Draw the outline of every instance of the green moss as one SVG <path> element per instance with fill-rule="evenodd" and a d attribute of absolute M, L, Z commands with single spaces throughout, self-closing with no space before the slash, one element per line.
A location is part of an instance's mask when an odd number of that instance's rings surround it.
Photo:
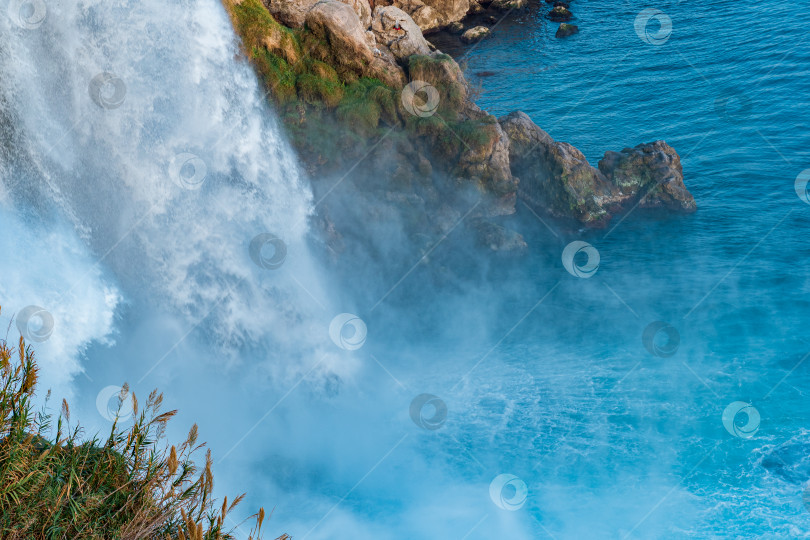
<path fill-rule="evenodd" d="M 429 83 L 438 90 L 440 98 L 437 111 L 446 119 L 455 119 L 460 111 L 464 107 L 466 100 L 466 86 L 462 84 L 463 76 L 451 57 L 445 54 L 440 54 L 435 56 L 421 55 L 412 55 L 408 60 L 408 74 L 412 81 L 423 81 Z"/>
<path fill-rule="evenodd" d="M 235 29 L 241 38 L 246 48 L 250 49 L 261 46 L 267 42 L 278 41 L 282 45 L 288 45 L 300 52 L 300 46 L 293 31 L 277 22 L 268 11 L 260 0 L 243 0 L 238 3 L 225 1 L 226 7 L 231 15 Z"/>
<path fill-rule="evenodd" d="M 251 52 L 252 59 L 255 67 L 261 78 L 266 88 L 275 99 L 280 103 L 285 103 L 293 100 L 297 97 L 296 86 L 297 75 L 287 61 L 263 48 L 254 48 Z"/>
<path fill-rule="evenodd" d="M 473 148 L 482 146 L 490 142 L 491 134 L 489 133 L 490 129 L 485 122 L 474 120 L 464 120 L 450 123 L 449 128 L 467 145 Z"/>
<path fill-rule="evenodd" d="M 452 65 L 452 56 L 442 53 L 434 56 L 424 55 L 412 55 L 408 60 L 409 69 L 417 69 L 426 70 L 434 68 L 438 65 L 443 64 L 448 64 Z"/>
<path fill-rule="evenodd" d="M 302 64 L 307 72 L 325 80 L 337 83 L 340 82 L 338 75 L 334 68 L 325 62 L 307 58 Z"/>
<path fill-rule="evenodd" d="M 309 73 L 305 73 L 297 77 L 296 86 L 299 99 L 312 106 L 332 108 L 336 107 L 343 97 L 344 93 L 344 89 L 342 83 L 329 80 Z"/>
<path fill-rule="evenodd" d="M 425 117 L 416 116 L 408 114 L 405 118 L 408 130 L 413 132 L 418 135 L 437 137 L 441 136 L 446 130 L 446 124 L 439 115 L 433 115 Z"/>
<path fill-rule="evenodd" d="M 378 106 L 372 102 L 356 100 L 352 100 L 343 103 L 337 108 L 336 112 L 337 118 L 350 125 L 355 126 L 358 131 L 362 131 L 366 133 L 372 132 L 379 125 L 380 111 Z"/>
<path fill-rule="evenodd" d="M 347 86 L 344 98 L 337 107 L 336 114 L 338 119 L 367 134 L 372 134 L 378 126 L 381 119 L 389 123 L 394 123 L 398 121 L 395 102 L 395 92 L 376 79 L 362 78 Z"/>
<path fill-rule="evenodd" d="M 391 124 L 398 122 L 398 118 L 396 104 L 396 92 L 379 81 L 373 79 L 369 79 L 374 83 L 368 89 L 367 95 L 369 99 L 378 105 L 381 111 L 381 117 L 387 122 Z"/>

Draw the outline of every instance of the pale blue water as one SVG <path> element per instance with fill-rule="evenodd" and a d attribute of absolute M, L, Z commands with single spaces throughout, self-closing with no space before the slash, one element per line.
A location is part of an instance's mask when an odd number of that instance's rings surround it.
<path fill-rule="evenodd" d="M 797 174 L 810 167 L 810 13 L 798 3 L 666 2 L 657 5 L 573 0 L 580 35 L 558 41 L 535 4 L 474 49 L 443 49 L 466 58 L 469 80 L 483 84 L 479 104 L 496 115 L 522 109 L 554 137 L 578 146 L 594 164 L 603 152 L 663 138 L 678 150 L 699 211 L 690 217 L 634 212 L 599 231 L 554 224 L 548 229 L 523 207 L 507 223 L 524 234 L 532 250 L 525 258 L 496 257 L 470 249 L 457 231 L 420 263 L 366 268 L 346 259 L 327 271 L 310 261 L 300 243 L 290 241 L 287 265 L 278 273 L 260 272 L 250 261 L 246 248 L 257 232 L 286 232 L 311 203 L 297 180 L 247 67 L 231 64 L 234 52 L 221 7 L 204 0 L 166 12 L 163 2 L 148 2 L 129 18 L 99 2 L 87 13 L 77 1 L 53 7 L 39 34 L 21 32 L 8 22 L 2 68 L 12 73 L 9 94 L 36 166 L 0 169 L 8 197 L 0 190 L 3 253 L 21 253 L 0 265 L 3 321 L 27 304 L 45 303 L 57 319 L 53 337 L 38 348 L 46 377 L 75 375 L 71 409 L 91 431 L 110 427 L 95 401 L 102 388 L 128 380 L 141 397 L 156 386 L 166 391 L 168 405 L 182 410 L 172 433 L 177 440 L 193 420 L 214 451 L 220 492 L 249 491 L 240 518 L 260 504 L 275 509 L 264 530 L 297 539 L 810 538 L 810 515 L 801 498 L 810 476 L 810 368 L 808 248 L 810 208 L 793 190 Z M 164 175 L 174 153 L 196 151 L 206 159 L 213 179 L 199 191 L 182 191 Z M 103 69 L 116 71 L 128 85 L 127 99 L 119 110 L 102 112 L 86 98 L 86 79 Z M 328 323 L 343 310 L 357 314 L 368 326 L 368 339 L 361 349 L 343 352 L 330 341 Z M 590 280 L 568 275 L 559 258 L 566 243 L 587 240 L 601 253 L 601 267 Z M 644 43 L 633 29 L 636 14 L 654 6 L 672 19 L 672 36 L 660 47 Z M 679 347 L 671 357 L 654 357 L 642 344 L 643 329 L 655 321 L 667 321 L 680 335 Z M 447 405 L 447 418 L 436 430 L 422 429 L 408 414 L 415 396 L 430 393 Z M 489 493 L 492 481 L 501 474 L 514 474 L 528 490 L 515 511 L 499 508 Z M 734 401 L 748 402 L 760 413 L 759 428 L 751 438 L 735 437 L 748 418 L 742 413 L 724 427 L 722 412 Z M 731 90 L 748 104 L 731 123 L 715 113 L 715 101 Z M 66 71 L 65 79 L 23 61 L 43 46 Z M 60 188 L 37 215 L 21 192 L 50 193 L 45 186 Z M 69 62 L 59 55 L 69 37 L 78 37 Z M 122 38 L 128 47 L 105 48 Z M 421 251 L 402 257 L 418 263 Z"/>
<path fill-rule="evenodd" d="M 464 408 L 450 430 L 486 467 L 461 467 L 467 475 L 513 472 L 528 484 L 529 494 L 521 519 L 530 537 L 585 538 L 790 538 L 810 536 L 810 515 L 802 503 L 802 491 L 810 476 L 810 421 L 808 343 L 808 234 L 810 207 L 796 196 L 793 180 L 810 165 L 810 12 L 795 3 L 696 2 L 622 3 L 583 1 L 571 3 L 581 34 L 560 41 L 552 36 L 557 25 L 543 21 L 536 7 L 496 27 L 492 38 L 469 50 L 452 50 L 455 57 L 465 59 L 468 78 L 482 87 L 479 105 L 498 116 L 520 108 L 555 138 L 575 144 L 595 164 L 604 152 L 663 138 L 680 152 L 687 184 L 700 207 L 696 215 L 663 217 L 636 212 L 600 231 L 568 231 L 555 238 L 541 225 L 526 235 L 536 254 L 527 268 L 535 283 L 513 290 L 514 302 L 496 313 L 493 346 L 558 281 L 560 286 L 492 352 L 461 389 L 445 391 Z M 563 245 L 575 239 L 585 239 L 599 249 L 602 266 L 590 280 L 572 278 L 558 264 Z M 749 402 L 761 413 L 761 424 L 753 439 L 734 438 L 720 420 L 725 406 L 737 400 Z M 669 358 L 653 358 L 641 344 L 643 328 L 657 319 L 671 323 L 680 333 L 680 348 Z M 646 44 L 634 31 L 635 16 L 645 7 L 657 7 L 672 20 L 672 37 L 662 45 Z M 729 121 L 716 113 L 716 99 L 725 95 L 738 96 L 739 116 Z M 515 222 L 518 227 L 536 219 L 522 207 Z"/>

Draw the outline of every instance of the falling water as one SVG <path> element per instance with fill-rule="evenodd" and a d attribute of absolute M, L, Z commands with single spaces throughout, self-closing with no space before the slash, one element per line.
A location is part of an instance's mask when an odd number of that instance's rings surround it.
<path fill-rule="evenodd" d="M 0 323 L 6 327 L 13 313 L 28 316 L 45 387 L 75 398 L 73 411 L 91 431 L 107 429 L 106 388 L 128 381 L 139 394 L 159 386 L 178 415 L 179 432 L 195 420 L 214 451 L 221 492 L 249 491 L 248 506 L 276 507 L 268 528 L 300 539 L 718 537 L 806 537 L 810 519 L 801 496 L 810 478 L 806 351 L 808 282 L 804 268 L 809 207 L 795 195 L 793 180 L 807 166 L 807 47 L 800 47 L 807 16 L 790 3 L 773 3 L 767 19 L 758 4 L 664 2 L 661 7 L 672 20 L 672 39 L 658 48 L 644 43 L 634 31 L 635 2 L 615 6 L 583 0 L 575 6 L 583 31 L 569 42 L 555 40 L 536 10 L 502 25 L 468 56 L 470 70 L 500 71 L 486 83 L 481 104 L 498 114 L 522 107 L 556 138 L 576 143 L 589 156 L 660 137 L 677 147 L 700 210 L 689 218 L 633 213 L 613 231 L 549 230 L 520 208 L 515 223 L 530 243 L 531 254 L 523 259 L 443 258 L 455 246 L 452 236 L 419 265 L 379 273 L 378 284 L 352 278 L 350 261 L 339 278 L 323 272 L 308 254 L 306 223 L 314 203 L 250 68 L 238 58 L 238 44 L 218 1 L 54 2 L 10 0 L 0 24 Z M 599 250 L 600 267 L 588 280 L 567 273 L 559 255 L 571 241 L 586 241 Z M 720 87 L 734 89 L 751 104 L 745 122 L 730 122 L 714 113 Z M 740 437 L 723 413 L 738 401 L 755 406 L 760 423 L 754 437 Z M 661 352 L 643 339 L 645 329 L 662 321 L 677 329 L 678 344 Z M 431 272 L 441 265 L 480 274 L 431 289 Z M 352 321 L 351 313 L 363 318 L 369 333 L 346 338 L 330 331 L 330 321 Z M 365 288 L 391 292 L 376 304 L 349 306 L 337 300 Z"/>
<path fill-rule="evenodd" d="M 52 338 L 42 344 L 41 358 L 59 357 L 65 370 L 46 376 L 51 384 L 80 370 L 76 357 L 92 340 L 112 339 L 114 310 L 122 304 L 147 299 L 138 309 L 163 310 L 204 328 L 210 339 L 231 349 L 259 343 L 292 318 L 306 325 L 307 295 L 318 293 L 304 242 L 311 195 L 247 64 L 235 60 L 239 48 L 222 7 L 215 1 L 158 2 L 21 2 L 13 0 L 1 22 L 0 67 L 3 110 L 2 239 L 5 254 L 0 283 L 6 317 L 32 303 L 44 307 L 56 320 Z M 284 337 L 276 331 L 272 341 L 277 348 Z M 307 293 L 289 277 L 306 283 Z"/>

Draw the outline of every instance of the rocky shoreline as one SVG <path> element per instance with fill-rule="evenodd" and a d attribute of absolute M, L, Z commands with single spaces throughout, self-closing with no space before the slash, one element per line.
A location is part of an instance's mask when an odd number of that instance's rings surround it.
<path fill-rule="evenodd" d="M 574 219 L 587 226 L 604 227 L 613 216 L 635 207 L 694 212 L 695 200 L 684 186 L 679 154 L 662 140 L 606 154 L 594 168 L 573 145 L 555 141 L 519 110 L 498 120 L 476 106 L 460 66 L 451 57 L 438 51 L 423 35 L 443 29 L 457 31 L 465 17 L 493 9 L 508 10 L 524 8 L 526 0 L 495 0 L 485 6 L 472 0 L 317 0 L 223 0 L 248 58 L 256 68 L 307 171 L 318 203 L 315 219 L 330 253 L 339 254 L 345 246 L 345 237 L 377 223 L 398 222 L 409 237 L 427 245 L 464 221 L 480 243 L 496 251 L 521 251 L 526 245 L 518 233 L 504 229 L 495 219 L 515 212 L 518 198 L 537 212 L 557 218 Z"/>

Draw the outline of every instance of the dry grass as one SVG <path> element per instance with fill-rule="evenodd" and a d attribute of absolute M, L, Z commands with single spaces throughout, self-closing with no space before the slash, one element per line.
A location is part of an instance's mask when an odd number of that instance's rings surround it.
<path fill-rule="evenodd" d="M 192 427 L 185 441 L 178 446 L 165 444 L 164 439 L 165 426 L 177 411 L 160 412 L 163 395 L 153 390 L 141 408 L 134 394 L 131 398 L 134 422 L 130 429 L 122 431 L 115 422 L 107 439 L 82 440 L 82 430 L 76 425 L 71 428 L 69 406 L 64 400 L 55 424 L 50 413 L 32 411 L 32 398 L 36 389 L 38 368 L 33 353 L 21 337 L 16 349 L 0 339 L 0 537 L 4 539 L 135 539 L 221 540 L 234 538 L 234 530 L 225 528 L 224 519 L 242 499 L 243 494 L 229 504 L 227 496 L 220 506 L 212 497 L 213 483 L 211 450 L 205 452 L 204 465 L 199 469 L 192 459 L 205 445 L 197 442 L 197 425 Z M 249 539 L 259 539 L 265 512 L 262 508 L 250 518 Z M 119 399 L 119 408 L 125 401 L 126 385 Z M 289 540 L 288 535 L 276 540 Z"/>

